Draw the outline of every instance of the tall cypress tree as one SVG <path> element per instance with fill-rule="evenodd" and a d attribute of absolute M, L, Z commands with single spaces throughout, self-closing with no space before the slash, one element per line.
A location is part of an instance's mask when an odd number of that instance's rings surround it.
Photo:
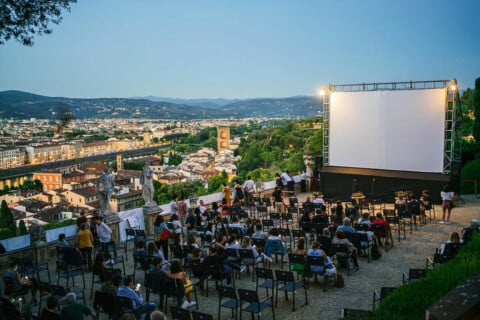
<path fill-rule="evenodd" d="M 0 228 L 4 228 L 12 230 L 16 235 L 16 226 L 13 215 L 5 200 L 3 200 L 1 204 L 0 213 Z"/>
<path fill-rule="evenodd" d="M 476 145 L 476 152 L 475 157 L 476 159 L 480 159 L 480 78 L 475 79 L 475 88 L 473 92 L 473 101 L 474 117 L 475 117 L 473 129 L 473 135 L 475 139 Z"/>

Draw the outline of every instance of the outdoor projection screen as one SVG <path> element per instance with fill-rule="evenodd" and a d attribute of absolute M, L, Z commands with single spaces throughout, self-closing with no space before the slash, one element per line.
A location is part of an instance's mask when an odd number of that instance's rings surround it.
<path fill-rule="evenodd" d="M 445 107 L 446 88 L 439 89 L 392 90 L 384 91 L 330 92 L 329 166 L 333 166 L 438 173 L 443 172 Z"/>

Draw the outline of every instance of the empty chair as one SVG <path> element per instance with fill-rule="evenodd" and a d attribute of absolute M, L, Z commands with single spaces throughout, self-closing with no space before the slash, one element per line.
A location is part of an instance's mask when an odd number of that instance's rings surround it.
<path fill-rule="evenodd" d="M 232 318 L 237 320 L 239 306 L 241 308 L 241 302 L 238 297 L 236 289 L 232 287 L 228 286 L 217 286 L 217 290 L 219 295 L 218 314 L 218 319 L 220 319 L 221 313 L 221 308 L 226 308 L 231 309 Z"/>
<path fill-rule="evenodd" d="M 93 307 L 97 314 L 104 313 L 108 316 L 108 319 L 116 319 L 121 316 L 121 312 L 118 307 L 117 296 L 99 291 L 96 291 L 94 296 Z"/>
<path fill-rule="evenodd" d="M 308 296 L 306 284 L 306 280 L 304 277 L 296 278 L 293 272 L 280 270 L 275 270 L 276 286 L 276 306 L 278 303 L 278 291 L 284 291 L 286 300 L 288 300 L 288 292 L 292 292 L 292 311 L 295 311 L 295 296 L 297 291 L 303 288 L 305 293 L 305 304 L 308 305 Z"/>
<path fill-rule="evenodd" d="M 199 312 L 197 311 L 193 311 L 191 312 L 192 320 L 213 320 L 213 316 L 211 314 Z"/>
<path fill-rule="evenodd" d="M 368 310 L 354 309 L 347 308 L 343 308 L 342 311 L 341 316 L 342 318 L 351 319 L 360 319 L 364 317 L 367 317 L 372 315 L 372 311 Z"/>
<path fill-rule="evenodd" d="M 266 293 L 267 297 L 269 294 L 269 290 L 270 288 L 272 293 L 271 296 L 273 297 L 275 286 L 276 288 L 276 279 L 275 281 L 273 270 L 269 268 L 261 268 L 257 267 L 255 271 L 256 277 L 256 290 L 258 293 L 258 288 L 262 287 L 266 289 Z"/>
<path fill-rule="evenodd" d="M 402 275 L 402 282 L 403 284 L 418 280 L 425 277 L 426 275 L 426 269 L 410 268 L 408 274 L 404 272 Z"/>
<path fill-rule="evenodd" d="M 180 308 L 182 307 L 171 306 L 170 308 L 172 319 L 173 320 L 191 320 L 191 315 L 190 311 Z"/>
<path fill-rule="evenodd" d="M 382 287 L 380 290 L 380 292 L 375 289 L 373 293 L 373 308 L 371 309 L 375 310 L 376 304 L 381 302 L 385 297 L 395 289 L 397 288 L 395 287 Z"/>
<path fill-rule="evenodd" d="M 268 296 L 262 299 L 260 299 L 257 292 L 253 290 L 238 289 L 238 294 L 242 304 L 245 303 L 249 303 L 246 307 L 241 309 L 240 316 L 240 320 L 241 320 L 243 311 L 251 313 L 252 319 L 254 316 L 254 314 L 257 314 L 259 319 L 262 312 L 267 308 L 271 308 L 272 314 L 272 318 L 275 320 L 275 313 L 273 305 L 273 296 Z"/>
<path fill-rule="evenodd" d="M 40 273 L 46 271 L 48 277 L 48 281 L 51 282 L 50 272 L 49 269 L 48 262 L 41 263 L 35 262 L 32 258 L 28 257 L 23 257 L 20 261 L 19 271 L 22 276 L 31 276 L 32 278 L 36 275 L 38 281 L 40 281 Z"/>
<path fill-rule="evenodd" d="M 83 267 L 82 254 L 75 248 L 68 247 L 63 249 L 63 260 L 56 260 L 57 268 L 57 286 L 59 283 L 61 278 L 66 279 L 66 285 L 68 288 L 70 277 L 75 287 L 75 276 L 81 276 L 83 283 L 83 288 L 86 288 Z"/>

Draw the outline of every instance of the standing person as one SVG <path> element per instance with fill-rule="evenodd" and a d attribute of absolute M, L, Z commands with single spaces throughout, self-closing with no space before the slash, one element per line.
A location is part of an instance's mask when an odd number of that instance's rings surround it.
<path fill-rule="evenodd" d="M 432 201 L 429 190 L 423 190 L 420 199 L 421 204 L 420 209 L 423 218 L 426 222 L 426 213 L 425 213 L 428 209 L 428 211 L 432 210 Z M 431 213 L 430 216 L 431 218 Z"/>
<path fill-rule="evenodd" d="M 112 231 L 110 227 L 106 224 L 103 222 L 103 218 L 99 216 L 98 216 L 94 218 L 94 222 L 96 226 L 97 235 L 98 235 L 101 247 L 100 250 L 106 254 L 110 254 L 108 252 L 108 246 L 112 241 Z"/>
<path fill-rule="evenodd" d="M 284 185 L 284 184 L 281 177 L 279 173 L 276 173 L 275 176 L 275 182 L 276 186 L 282 189 L 283 189 Z"/>
<path fill-rule="evenodd" d="M 244 194 L 244 190 L 242 186 L 239 181 L 240 180 L 235 180 L 234 191 L 234 201 L 235 203 L 243 201 L 245 196 Z"/>
<path fill-rule="evenodd" d="M 272 196 L 274 200 L 276 211 L 282 215 L 282 217 L 285 213 L 285 209 L 283 201 L 283 192 L 281 188 L 277 186 L 272 194 Z"/>
<path fill-rule="evenodd" d="M 440 194 L 440 195 L 442 199 L 442 220 L 438 223 L 443 224 L 449 224 L 450 217 L 451 215 L 451 211 L 453 207 L 453 202 L 454 192 L 449 189 L 448 185 L 445 185 L 442 190 Z"/>
<path fill-rule="evenodd" d="M 82 254 L 83 258 L 87 265 L 87 270 L 91 270 L 92 266 L 92 256 L 93 240 L 93 236 L 89 229 L 87 227 L 86 223 L 82 223 L 84 224 L 81 224 L 80 229 L 77 234 L 77 242 L 79 250 Z"/>
<path fill-rule="evenodd" d="M 222 190 L 223 194 L 223 198 L 226 199 L 227 204 L 230 205 L 231 203 L 231 191 L 229 186 L 225 183 L 223 183 L 223 188 Z"/>
<path fill-rule="evenodd" d="M 171 232 L 168 228 L 167 224 L 166 224 L 162 215 L 158 215 L 156 218 L 153 228 L 154 232 L 154 237 L 157 247 L 162 249 L 165 259 L 168 260 L 168 238 L 162 237 L 162 233 L 164 229 L 165 229 L 170 232 Z"/>
<path fill-rule="evenodd" d="M 172 215 L 177 214 L 177 197 L 174 195 L 171 202 L 170 202 L 169 206 L 170 210 L 170 214 Z"/>
<path fill-rule="evenodd" d="M 247 180 L 244 182 L 243 187 L 245 191 L 245 197 L 247 202 L 251 202 L 253 198 L 256 191 L 256 187 L 254 182 L 251 178 L 251 176 L 247 176 Z"/>
<path fill-rule="evenodd" d="M 150 166 L 149 162 L 145 162 L 145 165 L 143 169 L 142 174 L 140 177 L 140 182 L 142 185 L 142 193 L 145 203 L 145 205 L 149 206 L 150 205 L 156 205 L 155 201 L 153 199 L 154 194 L 153 177 L 153 172 Z"/>
<path fill-rule="evenodd" d="M 182 195 L 180 200 L 177 205 L 178 215 L 179 220 L 181 225 L 182 225 L 182 229 L 183 239 L 185 239 L 187 235 L 187 226 L 188 206 L 186 200 L 186 196 Z"/>
<path fill-rule="evenodd" d="M 75 293 L 69 292 L 65 297 L 65 301 L 66 305 L 62 308 L 61 313 L 61 319 L 66 320 L 84 320 L 84 315 L 89 316 L 94 320 L 98 319 L 97 318 L 96 313 L 91 310 L 90 308 L 85 305 L 76 302 L 76 297 Z"/>
<path fill-rule="evenodd" d="M 287 190 L 290 191 L 294 191 L 294 182 L 293 178 L 290 174 L 288 170 L 284 172 L 283 172 L 280 177 L 281 177 L 283 184 L 287 186 Z"/>

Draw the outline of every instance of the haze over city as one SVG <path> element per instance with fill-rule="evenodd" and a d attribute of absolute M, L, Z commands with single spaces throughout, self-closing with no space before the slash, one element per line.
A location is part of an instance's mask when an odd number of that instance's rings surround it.
<path fill-rule="evenodd" d="M 443 0 L 387 2 L 383 1 L 228 1 L 135 1 L 80 1 L 72 6 L 70 13 L 64 11 L 62 23 L 53 26 L 53 34 L 35 37 L 34 47 L 26 47 L 12 40 L 0 47 L 0 90 L 19 90 L 44 95 L 82 98 L 159 96 L 185 98 L 244 98 L 313 95 L 324 84 L 448 79 L 457 78 L 461 90 L 472 86 L 480 68 L 480 43 L 478 39 L 480 2 L 472 0 L 455 3 Z"/>

